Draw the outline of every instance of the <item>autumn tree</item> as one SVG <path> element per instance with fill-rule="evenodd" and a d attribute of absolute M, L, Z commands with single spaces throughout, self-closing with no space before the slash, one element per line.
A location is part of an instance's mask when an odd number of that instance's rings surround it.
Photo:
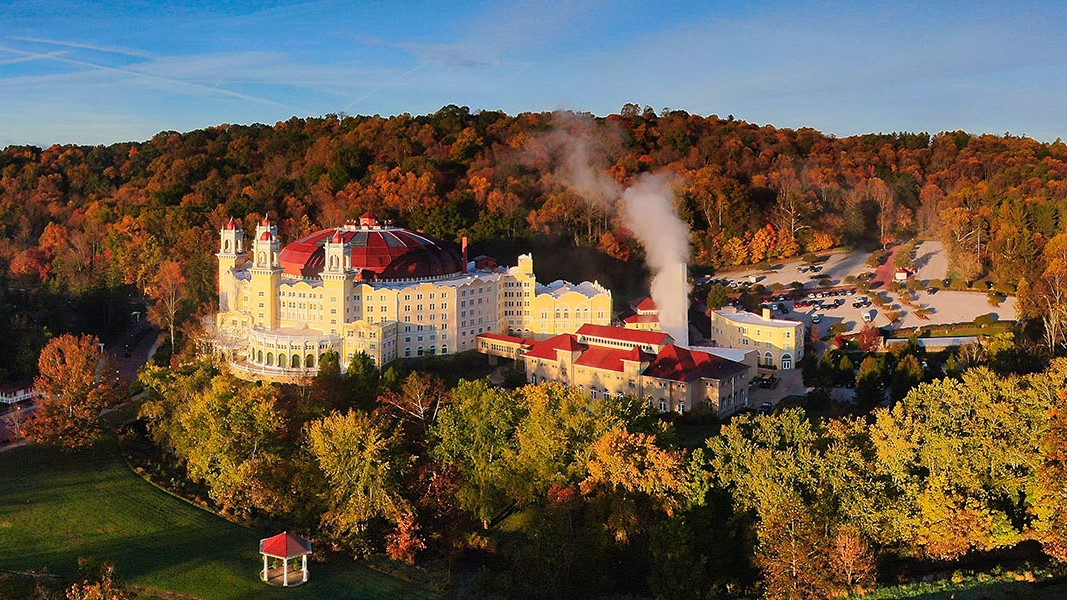
<path fill-rule="evenodd" d="M 69 449 L 78 449 L 91 446 L 100 434 L 100 411 L 114 404 L 119 398 L 118 382 L 112 369 L 108 367 L 97 338 L 90 335 L 76 336 L 67 334 L 50 340 L 41 353 L 38 364 L 40 374 L 35 381 L 35 388 L 41 395 L 37 411 L 26 423 L 27 435 L 37 442 L 56 445 Z"/>
<path fill-rule="evenodd" d="M 519 415 L 515 401 L 511 395 L 482 381 L 463 381 L 452 392 L 453 402 L 441 411 L 437 423 L 432 429 L 434 457 L 457 471 L 462 480 L 458 496 L 460 503 L 486 526 L 510 503 L 504 490 L 509 474 L 508 460 L 514 451 L 513 439 Z"/>
<path fill-rule="evenodd" d="M 154 301 L 149 311 L 149 316 L 156 324 L 165 329 L 169 330 L 171 347 L 176 352 L 176 344 L 175 329 L 178 321 L 178 317 L 186 297 L 187 287 L 187 282 L 182 270 L 181 264 L 176 261 L 166 261 L 160 266 L 159 270 L 153 278 L 148 293 Z"/>
<path fill-rule="evenodd" d="M 362 411 L 351 410 L 345 414 L 335 413 L 311 422 L 306 427 L 308 448 L 327 481 L 328 508 L 323 517 L 323 525 L 337 538 L 351 545 L 362 535 L 370 518 L 383 518 L 400 523 L 409 514 L 410 506 L 401 493 L 401 482 L 408 464 L 399 450 L 400 440 L 397 435 L 389 432 L 383 422 Z"/>
<path fill-rule="evenodd" d="M 382 410 L 396 420 L 409 424 L 416 430 L 420 440 L 424 439 L 430 428 L 436 421 L 440 410 L 450 402 L 449 392 L 442 381 L 436 376 L 415 371 L 406 377 L 399 390 L 387 390 L 378 396 L 378 404 Z"/>
<path fill-rule="evenodd" d="M 793 498 L 789 498 L 781 505 L 763 514 L 758 531 L 759 537 L 755 559 L 763 574 L 763 586 L 768 599 L 807 600 L 818 600 L 829 597 L 833 588 L 831 569 L 827 557 L 827 541 L 824 535 L 824 529 L 815 520 L 810 509 Z"/>
<path fill-rule="evenodd" d="M 876 457 L 875 468 L 884 481 L 891 483 L 884 496 L 898 499 L 909 507 L 905 512 L 885 514 L 893 519 L 884 530 L 882 543 L 907 543 L 928 556 L 943 559 L 955 558 L 973 549 L 986 549 L 1015 543 L 1023 537 L 1031 520 L 1026 499 L 1032 497 L 1040 458 L 1040 435 L 1044 428 L 1051 387 L 1045 374 L 1027 377 L 999 377 L 982 367 L 965 371 L 960 382 L 948 378 L 916 387 L 890 410 L 878 411 L 870 435 Z"/>

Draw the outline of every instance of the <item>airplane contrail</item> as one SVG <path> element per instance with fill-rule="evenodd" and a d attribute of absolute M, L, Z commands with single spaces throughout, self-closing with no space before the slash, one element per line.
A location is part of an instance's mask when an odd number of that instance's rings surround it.
<path fill-rule="evenodd" d="M 103 71 L 123 74 L 178 85 L 253 102 L 269 105 L 296 111 L 303 114 L 312 114 L 312 111 L 268 99 L 201 84 L 194 82 L 147 73 L 126 68 L 107 66 L 85 61 L 68 58 L 51 54 L 38 53 L 20 50 L 0 45 L 0 50 L 23 56 L 51 60 Z"/>
<path fill-rule="evenodd" d="M 403 78 L 419 70 L 428 64 L 427 62 L 422 62 L 413 68 L 398 75 L 353 101 L 341 109 L 341 112 L 346 112 L 354 106 L 360 103 L 389 86 Z"/>
<path fill-rule="evenodd" d="M 24 56 L 17 58 L 8 59 L 4 60 L 0 60 L 0 65 L 13 64 L 45 59 L 64 55 L 68 53 L 67 51 L 57 51 L 55 52 L 47 53 L 41 56 Z"/>
<path fill-rule="evenodd" d="M 100 52 L 124 55 L 132 57 L 153 59 L 158 57 L 151 54 L 135 50 L 131 50 L 123 48 L 100 46 L 85 43 L 70 41 L 57 40 L 42 38 L 16 36 L 11 39 L 28 42 L 53 45 L 77 49 L 85 49 Z"/>

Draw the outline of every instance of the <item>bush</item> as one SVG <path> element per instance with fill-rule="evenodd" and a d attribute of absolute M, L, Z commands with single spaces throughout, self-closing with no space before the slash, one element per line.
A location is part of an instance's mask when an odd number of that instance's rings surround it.
<path fill-rule="evenodd" d="M 876 268 L 883 264 L 886 260 L 888 256 L 887 252 L 883 250 L 877 250 L 871 254 L 867 262 L 867 266 L 871 268 Z"/>
<path fill-rule="evenodd" d="M 845 332 L 847 328 L 843 322 L 836 322 L 831 325 L 828 329 L 828 333 L 831 337 L 835 337 Z"/>
<path fill-rule="evenodd" d="M 994 291 L 990 291 L 987 295 L 987 299 L 989 304 L 994 307 L 998 307 L 1003 300 L 1003 296 L 998 292 Z"/>
<path fill-rule="evenodd" d="M 974 319 L 974 324 L 979 327 L 983 328 L 988 327 L 994 324 L 997 320 L 997 316 L 991 312 L 986 314 L 980 315 Z"/>
<path fill-rule="evenodd" d="M 802 260 L 804 263 L 811 264 L 816 263 L 820 258 L 814 253 L 810 252 L 806 253 L 802 256 Z"/>
<path fill-rule="evenodd" d="M 890 322 L 895 323 L 899 321 L 902 315 L 900 311 L 896 310 L 891 310 L 885 313 Z"/>
<path fill-rule="evenodd" d="M 856 284 L 858 280 L 857 279 L 855 275 L 847 275 L 844 279 L 844 283 L 848 285 L 852 285 Z"/>

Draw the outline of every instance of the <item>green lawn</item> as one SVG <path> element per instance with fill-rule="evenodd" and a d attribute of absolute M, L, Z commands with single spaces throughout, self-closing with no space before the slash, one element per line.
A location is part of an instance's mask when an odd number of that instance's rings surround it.
<path fill-rule="evenodd" d="M 439 595 L 423 586 L 384 574 L 347 559 L 309 565 L 310 581 L 302 587 L 284 590 L 270 587 L 257 580 L 262 561 L 257 551 L 259 539 L 275 532 L 258 532 L 234 524 L 164 493 L 129 471 L 119 453 L 115 440 L 109 438 L 88 452 L 71 456 L 38 446 L 27 446 L 0 454 L 0 569 L 23 570 L 46 568 L 53 573 L 75 573 L 79 556 L 114 561 L 121 579 L 133 585 L 209 599 L 246 598 L 430 598 Z"/>

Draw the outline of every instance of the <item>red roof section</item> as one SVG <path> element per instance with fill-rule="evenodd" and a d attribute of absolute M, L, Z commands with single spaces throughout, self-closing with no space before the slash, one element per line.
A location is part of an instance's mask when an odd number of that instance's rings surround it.
<path fill-rule="evenodd" d="M 657 345 L 668 343 L 669 335 L 662 332 L 643 331 L 631 329 L 591 324 L 584 324 L 578 329 L 577 334 L 594 337 L 598 337 L 633 343 L 639 343 Z"/>
<path fill-rule="evenodd" d="M 635 309 L 641 311 L 649 311 L 658 310 L 653 300 L 649 297 L 644 297 L 635 307 Z"/>
<path fill-rule="evenodd" d="M 569 351 L 569 352 L 586 350 L 588 346 L 578 343 L 576 337 L 571 334 L 562 334 L 534 343 L 532 348 L 526 352 L 526 356 L 551 360 L 557 360 L 557 350 Z"/>
<path fill-rule="evenodd" d="M 228 222 L 225 224 L 224 229 L 227 230 L 234 230 L 236 229 L 236 225 L 234 220 L 232 216 L 231 216 Z"/>
<path fill-rule="evenodd" d="M 644 315 L 638 314 L 634 314 L 622 319 L 626 323 L 658 323 L 659 319 L 658 315 L 654 315 L 648 314 Z"/>
<path fill-rule="evenodd" d="M 364 279 L 407 279 L 439 276 L 462 272 L 464 268 L 462 256 L 451 245 L 426 235 L 400 228 L 378 229 L 364 229 L 323 230 L 304 237 L 286 246 L 282 251 L 280 257 L 281 264 L 286 273 L 305 277 L 316 277 L 320 275 L 325 265 L 324 243 L 339 232 L 344 243 L 351 244 L 352 268 L 364 269 Z"/>
<path fill-rule="evenodd" d="M 269 538 L 262 539 L 260 543 L 260 553 L 281 558 L 290 558 L 312 553 L 312 547 L 310 542 L 288 532 L 284 532 Z"/>
<path fill-rule="evenodd" d="M 645 375 L 658 378 L 679 381 L 690 381 L 701 378 L 720 379 L 743 372 L 748 369 L 745 365 L 703 352 L 690 350 L 671 344 L 665 347 L 645 371 Z"/>
<path fill-rule="evenodd" d="M 653 359 L 652 355 L 646 353 L 635 347 L 629 350 L 592 345 L 575 361 L 575 365 L 619 372 L 624 370 L 623 361 L 647 362 Z"/>

